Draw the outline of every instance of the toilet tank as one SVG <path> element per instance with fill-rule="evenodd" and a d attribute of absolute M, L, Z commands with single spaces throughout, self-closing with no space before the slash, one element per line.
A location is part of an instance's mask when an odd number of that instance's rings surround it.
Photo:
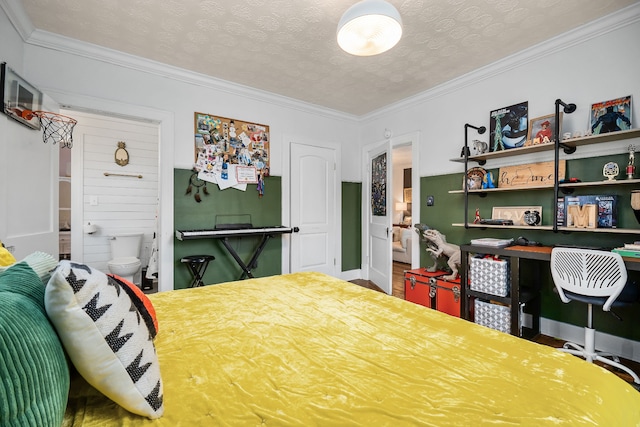
<path fill-rule="evenodd" d="M 118 258 L 131 257 L 139 258 L 143 234 L 141 233 L 136 233 L 134 234 L 125 234 L 115 235 L 110 238 L 111 256 L 112 259 Z"/>

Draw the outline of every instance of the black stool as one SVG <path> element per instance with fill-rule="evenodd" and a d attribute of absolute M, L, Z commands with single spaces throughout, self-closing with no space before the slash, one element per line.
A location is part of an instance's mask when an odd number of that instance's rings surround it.
<path fill-rule="evenodd" d="M 181 263 L 186 263 L 190 270 L 193 276 L 193 280 L 189 287 L 196 287 L 205 285 L 202 280 L 208 265 L 210 261 L 214 260 L 216 258 L 211 255 L 193 255 L 181 258 Z"/>

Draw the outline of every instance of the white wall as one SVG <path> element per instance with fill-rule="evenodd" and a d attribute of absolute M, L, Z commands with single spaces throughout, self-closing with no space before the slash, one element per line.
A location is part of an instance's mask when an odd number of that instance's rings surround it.
<path fill-rule="evenodd" d="M 464 142 L 464 123 L 489 127 L 489 111 L 528 100 L 530 118 L 554 113 L 554 101 L 558 98 L 577 104 L 577 112 L 565 116 L 564 124 L 567 131 L 586 130 L 588 121 L 590 105 L 595 102 L 632 94 L 637 107 L 640 96 L 640 43 L 640 3 L 600 20 L 455 80 L 415 97 L 362 118 L 362 144 L 377 140 L 385 129 L 422 131 L 419 177 L 462 172 L 461 164 L 448 161 L 459 156 Z M 590 156 L 603 149 L 602 144 L 590 147 L 581 147 L 572 157 Z M 609 152 L 625 152 L 627 145 L 639 141 L 625 141 L 604 146 Z M 517 160 L 526 163 L 550 156 L 549 152 Z M 511 164 L 513 159 L 506 158 L 492 163 L 491 168 Z M 639 107 L 634 109 L 632 121 L 637 128 L 640 123 Z M 477 133 L 470 129 L 469 140 L 476 139 Z M 487 133 L 478 138 L 488 141 Z"/>
<path fill-rule="evenodd" d="M 58 231 L 57 212 L 58 183 L 56 179 L 58 172 L 58 145 L 43 144 L 41 132 L 27 127 L 0 112 L 0 239 L 7 247 L 11 247 L 17 259 L 21 259 L 36 249 L 48 252 L 57 256 L 58 250 L 57 229 Z M 5 62 L 17 73 L 28 80 L 28 70 L 24 67 L 23 42 L 4 13 L 0 10 L 0 61 Z M 50 99 L 45 99 L 46 105 L 50 105 Z"/>
<path fill-rule="evenodd" d="M 159 290 L 173 289 L 173 168 L 191 169 L 193 160 L 194 112 L 208 113 L 269 125 L 271 134 L 271 174 L 282 176 L 285 183 L 289 168 L 284 162 L 284 151 L 291 140 L 312 145 L 339 146 L 341 158 L 359 158 L 359 126 L 356 118 L 310 105 L 169 67 L 46 33 L 34 31 L 24 46 L 25 68 L 29 70 L 28 79 L 66 108 L 93 110 L 160 121 L 160 183 L 159 244 L 160 248 Z M 341 173 L 343 181 L 359 181 L 361 176 L 359 163 L 344 163 Z M 283 188 L 283 219 L 288 218 L 289 202 Z"/>

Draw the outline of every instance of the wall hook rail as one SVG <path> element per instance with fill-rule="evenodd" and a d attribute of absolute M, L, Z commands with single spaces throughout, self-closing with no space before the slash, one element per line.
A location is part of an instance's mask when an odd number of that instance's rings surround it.
<path fill-rule="evenodd" d="M 118 173 L 104 172 L 104 176 L 113 176 L 132 177 L 141 179 L 144 177 L 140 174 L 134 174 Z"/>

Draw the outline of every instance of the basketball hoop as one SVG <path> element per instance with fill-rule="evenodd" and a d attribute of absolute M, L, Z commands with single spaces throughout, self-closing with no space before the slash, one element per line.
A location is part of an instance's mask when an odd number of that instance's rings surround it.
<path fill-rule="evenodd" d="M 27 120 L 31 120 L 35 114 L 39 119 L 43 130 L 43 142 L 46 143 L 50 141 L 54 144 L 59 142 L 63 148 L 72 148 L 73 144 L 72 132 L 74 127 L 77 123 L 77 120 L 67 116 L 56 113 L 44 111 L 32 111 L 26 110 L 22 112 L 22 116 Z"/>

